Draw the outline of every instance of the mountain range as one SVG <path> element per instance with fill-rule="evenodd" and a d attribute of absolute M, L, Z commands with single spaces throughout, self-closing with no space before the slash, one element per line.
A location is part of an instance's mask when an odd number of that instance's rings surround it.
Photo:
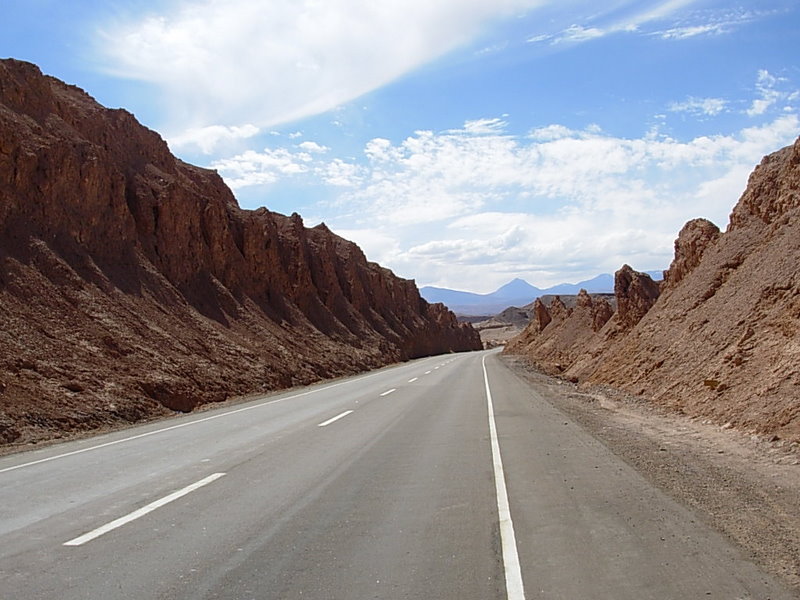
<path fill-rule="evenodd" d="M 573 284 L 563 283 L 547 288 L 539 288 L 518 277 L 490 293 L 482 294 L 429 286 L 421 287 L 420 294 L 426 301 L 433 303 L 441 302 L 458 315 L 492 315 L 498 313 L 511 306 L 522 307 L 531 303 L 537 298 L 546 295 L 575 295 L 583 288 L 589 293 L 614 293 L 614 276 L 610 274 L 601 274 L 593 278 Z M 663 271 L 647 271 L 655 279 L 661 279 Z"/>

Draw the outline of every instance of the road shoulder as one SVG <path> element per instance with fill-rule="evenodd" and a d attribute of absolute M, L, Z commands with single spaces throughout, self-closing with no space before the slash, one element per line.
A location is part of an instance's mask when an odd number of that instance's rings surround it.
<path fill-rule="evenodd" d="M 519 357 L 501 356 L 502 362 L 551 405 L 567 414 L 583 428 L 657 487 L 691 509 L 704 522 L 729 538 L 762 569 L 775 575 L 800 596 L 800 487 L 800 448 L 722 428 L 700 420 L 668 413 L 640 400 L 606 389 L 579 390 L 575 385 L 543 374 Z"/>

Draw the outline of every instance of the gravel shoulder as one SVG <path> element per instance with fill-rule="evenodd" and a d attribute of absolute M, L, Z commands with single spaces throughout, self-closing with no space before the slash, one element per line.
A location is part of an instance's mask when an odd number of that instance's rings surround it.
<path fill-rule="evenodd" d="M 699 518 L 725 535 L 745 551 L 758 566 L 782 579 L 800 597 L 800 445 L 748 434 L 682 415 L 668 412 L 642 399 L 607 388 L 581 388 L 571 383 L 545 375 L 519 356 L 506 356 L 501 359 L 548 402 L 568 415 L 656 486 L 692 509 Z"/>

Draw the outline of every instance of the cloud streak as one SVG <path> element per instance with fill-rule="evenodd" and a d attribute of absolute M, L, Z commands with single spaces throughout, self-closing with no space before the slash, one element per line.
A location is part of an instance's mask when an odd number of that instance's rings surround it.
<path fill-rule="evenodd" d="M 384 0 L 378 3 L 371 0 L 277 0 L 269 3 L 256 0 L 174 0 L 165 12 L 138 20 L 106 24 L 101 33 L 101 48 L 110 72 L 122 77 L 145 81 L 157 86 L 173 107 L 173 121 L 181 121 L 184 129 L 193 128 L 201 146 L 213 147 L 209 126 L 240 127 L 242 118 L 259 129 L 325 112 L 383 85 L 421 65 L 471 40 L 488 22 L 534 8 L 545 0 Z M 192 136 L 177 139 L 188 144 Z"/>
<path fill-rule="evenodd" d="M 622 33 L 655 36 L 665 40 L 681 40 L 701 36 L 728 34 L 744 24 L 751 22 L 764 15 L 750 11 L 722 11 L 700 13 L 682 10 L 696 4 L 696 0 L 671 0 L 664 2 L 657 2 L 640 9 L 640 2 L 631 5 L 636 11 L 619 17 L 619 12 L 624 12 L 629 3 L 624 3 L 615 7 L 613 19 L 602 13 L 592 15 L 584 25 L 574 23 L 558 32 L 541 33 L 529 37 L 526 41 L 530 43 L 547 43 L 551 45 L 574 44 L 589 42 L 611 35 Z M 660 24 L 662 28 L 653 30 L 653 24 Z M 662 27 L 671 20 L 671 26 Z"/>

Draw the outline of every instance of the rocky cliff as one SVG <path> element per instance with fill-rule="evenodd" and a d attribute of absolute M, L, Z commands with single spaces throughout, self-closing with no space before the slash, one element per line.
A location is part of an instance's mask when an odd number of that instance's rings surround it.
<path fill-rule="evenodd" d="M 478 335 L 469 325 L 460 325 L 444 305 L 431 305 L 421 298 L 414 284 L 367 260 L 357 246 L 333 234 L 323 225 L 307 229 L 299 215 L 283 216 L 264 209 L 242 210 L 217 173 L 176 160 L 157 133 L 142 127 L 129 112 L 104 108 L 81 90 L 44 75 L 33 65 L 12 60 L 0 61 L 0 381 L 0 443 L 35 441 L 77 429 L 93 429 L 156 416 L 233 396 L 311 382 L 429 354 L 481 348 Z"/>
<path fill-rule="evenodd" d="M 598 334 L 616 314 L 610 303 L 600 295 L 590 295 L 584 289 L 576 296 L 574 307 L 568 308 L 558 295 L 553 298 L 548 307 L 539 299 L 535 300 L 532 320 L 521 334 L 507 343 L 506 348 L 507 353 L 524 354 L 549 374 L 560 375 L 594 344 Z"/>
<path fill-rule="evenodd" d="M 619 310 L 597 334 L 584 337 L 576 354 L 574 345 L 568 346 L 571 362 L 560 365 L 564 376 L 587 385 L 608 384 L 693 416 L 708 418 L 720 424 L 800 442 L 800 139 L 793 145 L 766 157 L 751 175 L 745 192 L 733 210 L 727 230 L 723 234 L 707 220 L 692 220 L 682 229 L 675 244 L 675 257 L 660 288 L 640 277 L 618 272 L 616 290 Z M 508 348 L 552 369 L 548 355 L 541 357 L 541 336 L 549 334 L 550 323 L 536 336 L 529 330 Z"/>

